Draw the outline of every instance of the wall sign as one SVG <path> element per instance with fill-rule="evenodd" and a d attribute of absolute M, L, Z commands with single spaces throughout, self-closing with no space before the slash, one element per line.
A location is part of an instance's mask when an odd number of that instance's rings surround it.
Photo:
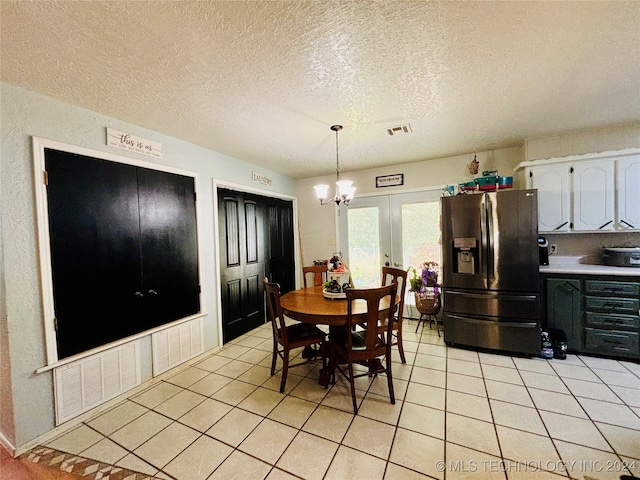
<path fill-rule="evenodd" d="M 106 127 L 107 137 L 107 145 L 113 147 L 125 150 L 131 152 L 138 153 L 158 158 L 162 157 L 162 148 L 160 143 L 149 140 Z"/>
<path fill-rule="evenodd" d="M 376 188 L 388 187 L 393 186 L 399 186 L 404 184 L 404 174 L 393 174 L 395 175 L 377 176 L 376 179 Z"/>
<path fill-rule="evenodd" d="M 252 172 L 252 178 L 253 182 L 268 186 L 272 186 L 272 179 L 269 178 L 261 175 L 255 172 Z"/>

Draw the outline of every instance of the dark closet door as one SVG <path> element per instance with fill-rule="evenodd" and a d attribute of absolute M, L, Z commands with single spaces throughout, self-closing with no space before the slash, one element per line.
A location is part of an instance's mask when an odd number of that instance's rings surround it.
<path fill-rule="evenodd" d="M 249 331 L 265 322 L 263 278 L 265 274 L 264 255 L 265 250 L 264 235 L 264 208 L 259 201 L 260 196 L 218 188 L 220 250 L 221 254 L 221 285 L 220 289 L 222 306 L 223 342 L 227 342 Z"/>
<path fill-rule="evenodd" d="M 281 288 L 281 294 L 295 289 L 293 211 L 292 202 L 280 199 L 270 198 L 266 200 L 268 214 L 267 231 L 268 243 L 266 265 L 266 274 L 270 281 L 279 283 Z"/>
<path fill-rule="evenodd" d="M 131 326 L 140 316 L 143 300 L 141 296 L 138 189 L 135 167 L 55 150 L 45 149 L 45 163 L 48 174 L 48 210 L 55 316 L 56 314 L 58 358 L 64 358 L 125 337 Z"/>
<path fill-rule="evenodd" d="M 45 166 L 48 173 L 47 195 L 58 357 L 63 358 L 106 344 L 195 313 L 200 311 L 194 185 L 193 178 L 45 148 Z"/>
<path fill-rule="evenodd" d="M 137 321 L 132 327 L 134 332 L 149 329 L 196 313 L 200 310 L 197 235 L 194 182 L 193 178 L 161 171 L 138 168 L 138 186 L 140 209 L 140 222 L 142 289 L 146 311 L 146 315 Z"/>

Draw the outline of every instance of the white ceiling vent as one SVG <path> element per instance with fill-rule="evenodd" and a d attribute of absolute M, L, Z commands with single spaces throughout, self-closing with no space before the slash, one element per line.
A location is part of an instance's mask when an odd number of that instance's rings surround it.
<path fill-rule="evenodd" d="M 402 134 L 406 134 L 411 133 L 411 129 L 410 124 L 406 124 L 402 125 L 393 127 L 387 129 L 389 136 L 394 136 Z"/>

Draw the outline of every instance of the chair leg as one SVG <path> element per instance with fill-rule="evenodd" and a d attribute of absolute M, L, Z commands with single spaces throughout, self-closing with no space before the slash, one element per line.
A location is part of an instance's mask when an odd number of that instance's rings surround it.
<path fill-rule="evenodd" d="M 396 336 L 396 340 L 402 364 L 406 364 L 406 360 L 403 347 L 402 326 L 402 322 L 399 322 L 397 331 Z"/>
<path fill-rule="evenodd" d="M 354 375 L 353 364 L 352 362 L 349 362 L 348 366 L 349 374 L 349 379 L 350 383 L 352 400 L 354 409 L 354 414 L 357 415 L 358 411 L 355 389 Z"/>
<path fill-rule="evenodd" d="M 277 351 L 278 347 L 278 343 L 277 343 L 274 338 L 273 345 L 272 361 L 271 366 L 271 376 L 273 376 L 275 372 L 276 361 L 278 355 Z"/>
<path fill-rule="evenodd" d="M 391 360 L 390 351 L 387 355 L 386 360 L 386 372 L 388 385 L 391 404 L 395 404 L 395 398 L 391 368 Z"/>
<path fill-rule="evenodd" d="M 283 393 L 285 388 L 288 370 L 289 364 L 289 349 L 285 347 L 283 354 L 283 367 L 281 376 L 280 393 Z"/>

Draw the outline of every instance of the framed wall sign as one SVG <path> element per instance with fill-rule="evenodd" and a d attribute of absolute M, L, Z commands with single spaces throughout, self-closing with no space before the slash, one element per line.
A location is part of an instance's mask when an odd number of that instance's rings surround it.
<path fill-rule="evenodd" d="M 376 188 L 388 187 L 393 186 L 400 186 L 404 184 L 404 174 L 392 174 L 394 175 L 378 176 L 376 178 Z"/>

